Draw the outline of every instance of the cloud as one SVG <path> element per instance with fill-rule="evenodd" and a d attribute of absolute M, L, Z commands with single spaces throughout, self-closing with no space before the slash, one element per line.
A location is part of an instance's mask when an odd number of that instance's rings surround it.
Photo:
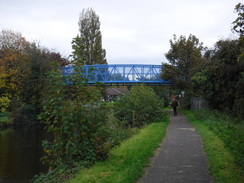
<path fill-rule="evenodd" d="M 121 1 L 107 0 L 54 0 L 50 1 L 44 0 L 21 0 L 10 0 L 6 1 L 0 1 L 1 12 L 0 13 L 0 29 L 9 29 L 21 32 L 25 37 L 40 40 L 42 45 L 55 50 L 67 56 L 71 53 L 71 41 L 79 32 L 78 21 L 80 12 L 85 8 L 92 7 L 96 14 L 100 17 L 103 46 L 106 50 L 107 54 L 107 59 L 109 63 L 137 63 L 160 64 L 167 61 L 163 55 L 170 49 L 169 40 L 173 38 L 173 34 L 187 36 L 192 34 L 199 38 L 204 45 L 210 47 L 221 37 L 228 37 L 231 33 L 231 22 L 238 16 L 233 13 L 235 5 L 240 2 L 237 0 L 184 0 L 167 1 L 165 0 L 125 0 Z"/>

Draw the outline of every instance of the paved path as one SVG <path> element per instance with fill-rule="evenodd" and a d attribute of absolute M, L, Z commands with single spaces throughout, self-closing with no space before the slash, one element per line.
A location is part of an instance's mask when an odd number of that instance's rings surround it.
<path fill-rule="evenodd" d="M 195 129 L 191 126 L 184 115 L 180 114 L 177 116 L 173 116 L 173 112 L 169 112 L 170 118 L 170 123 L 167 130 L 166 136 L 164 140 L 157 151 L 155 157 L 152 158 L 150 167 L 146 170 L 146 174 L 137 182 L 140 183 L 208 183 L 213 181 L 208 173 L 208 166 L 206 157 L 204 153 L 200 136 L 196 133 Z"/>

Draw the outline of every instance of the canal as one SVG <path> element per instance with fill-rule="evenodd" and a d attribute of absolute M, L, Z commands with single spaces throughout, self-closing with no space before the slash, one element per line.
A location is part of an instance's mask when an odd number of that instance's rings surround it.
<path fill-rule="evenodd" d="M 40 158 L 44 155 L 42 147 L 42 140 L 51 138 L 44 129 L 43 125 L 32 125 L 34 126 L 16 127 L 10 128 L 0 131 L 0 183 L 24 183 L 28 182 L 32 179 L 35 174 L 39 174 L 41 172 L 46 172 L 48 169 L 48 167 L 43 165 L 40 161 Z"/>

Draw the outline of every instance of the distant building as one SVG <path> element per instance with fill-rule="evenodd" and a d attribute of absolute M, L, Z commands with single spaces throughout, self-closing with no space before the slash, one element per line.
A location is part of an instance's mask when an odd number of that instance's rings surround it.
<path fill-rule="evenodd" d="M 121 97 L 129 93 L 129 90 L 126 88 L 107 88 L 106 91 L 106 100 L 111 102 L 117 100 Z"/>

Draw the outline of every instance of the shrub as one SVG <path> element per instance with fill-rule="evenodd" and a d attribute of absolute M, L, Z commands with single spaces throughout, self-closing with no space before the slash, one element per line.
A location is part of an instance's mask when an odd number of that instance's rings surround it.
<path fill-rule="evenodd" d="M 69 79 L 70 83 L 69 87 L 67 87 L 67 83 L 64 82 L 62 73 L 60 69 L 56 67 L 48 74 L 49 84 L 50 84 L 46 99 L 43 104 L 43 113 L 39 116 L 44 122 L 49 132 L 53 133 L 54 138 L 53 141 L 44 141 L 43 145 L 46 156 L 42 158 L 42 162 L 47 162 L 50 166 L 51 171 L 46 174 L 34 177 L 33 182 L 60 182 L 71 178 L 78 169 L 88 167 L 95 163 L 97 161 L 105 160 L 109 155 L 109 151 L 115 146 L 119 144 L 120 140 L 126 137 L 125 131 L 121 129 L 116 123 L 112 124 L 107 121 L 108 112 L 111 112 L 105 104 L 100 102 L 101 90 L 99 87 L 90 87 L 86 85 L 86 81 L 82 76 L 82 69 L 78 66 L 73 66 L 75 70 Z"/>
<path fill-rule="evenodd" d="M 37 123 L 37 117 L 35 109 L 33 105 L 23 105 L 22 103 L 22 105 L 16 108 L 13 108 L 12 114 L 11 116 L 14 124 L 17 125 L 21 125 L 29 123 Z"/>
<path fill-rule="evenodd" d="M 102 159 L 102 157 L 107 155 L 97 153 L 97 145 L 101 143 L 98 141 L 99 135 L 102 134 L 102 127 L 106 119 L 106 112 L 104 106 L 98 103 L 99 95 L 99 90 L 95 87 L 87 87 L 78 68 L 76 70 L 69 79 L 71 83 L 68 88 L 64 82 L 62 73 L 60 69 L 56 67 L 49 73 L 49 78 L 50 86 L 48 96 L 43 105 L 44 112 L 41 115 L 41 119 L 45 120 L 45 123 L 49 131 L 54 134 L 54 142 L 48 142 L 46 141 L 43 143 L 45 151 L 49 153 L 44 159 L 49 162 L 52 168 L 62 165 L 67 164 L 71 167 L 76 167 L 77 165 L 86 166 L 93 163 L 98 159 Z"/>
<path fill-rule="evenodd" d="M 7 112 L 7 110 L 11 101 L 8 97 L 0 97 L 0 112 L 2 113 Z"/>
<path fill-rule="evenodd" d="M 164 103 L 164 101 L 158 98 L 154 91 L 149 87 L 142 85 L 138 86 L 133 86 L 131 89 L 130 93 L 116 103 L 116 110 L 115 114 L 118 119 L 122 121 L 125 121 L 126 125 L 134 127 L 139 127 L 143 125 L 148 123 L 149 121 L 153 121 L 162 114 L 162 110 Z"/>

